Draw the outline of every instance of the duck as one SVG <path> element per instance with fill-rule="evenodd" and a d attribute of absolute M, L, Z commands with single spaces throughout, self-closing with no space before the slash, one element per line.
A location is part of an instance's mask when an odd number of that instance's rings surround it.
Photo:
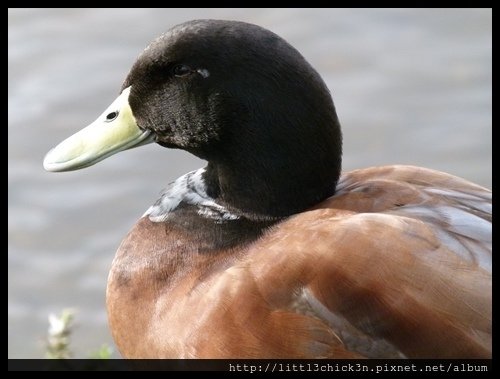
<path fill-rule="evenodd" d="M 182 149 L 206 161 L 206 166 L 173 180 L 127 234 L 117 251 L 109 274 L 106 297 L 109 326 L 118 349 L 124 358 L 331 358 L 491 358 L 492 305 L 491 240 L 491 190 L 446 173 L 427 168 L 404 165 L 387 165 L 342 172 L 342 132 L 331 94 L 321 76 L 294 47 L 273 32 L 256 25 L 238 21 L 200 19 L 178 24 L 154 40 L 138 57 L 124 81 L 118 97 L 93 123 L 57 145 L 44 157 L 44 168 L 52 173 L 86 168 L 116 153 L 153 142 L 167 148 Z"/>

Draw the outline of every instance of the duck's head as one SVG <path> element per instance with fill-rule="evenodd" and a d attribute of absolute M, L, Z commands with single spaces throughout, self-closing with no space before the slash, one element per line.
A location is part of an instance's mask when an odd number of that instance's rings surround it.
<path fill-rule="evenodd" d="M 279 218 L 304 210 L 334 193 L 341 166 L 341 130 L 331 97 L 323 80 L 299 52 L 276 34 L 255 25 L 235 21 L 197 20 L 180 24 L 152 42 L 138 58 L 125 80 L 119 96 L 96 121 L 61 143 L 46 155 L 43 166 L 49 171 L 70 171 L 90 166 L 120 151 L 151 142 L 167 147 L 183 149 L 209 162 L 204 177 L 208 194 L 232 209 L 256 218 Z"/>

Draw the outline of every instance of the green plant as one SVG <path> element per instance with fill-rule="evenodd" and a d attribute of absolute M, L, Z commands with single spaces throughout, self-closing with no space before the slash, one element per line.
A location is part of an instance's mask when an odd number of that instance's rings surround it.
<path fill-rule="evenodd" d="M 63 309 L 60 315 L 51 314 L 48 316 L 49 324 L 45 356 L 49 359 L 66 359 L 74 357 L 70 345 L 71 340 L 70 338 L 74 328 L 75 310 L 67 308 L 68 309 Z M 87 358 L 94 359 L 111 359 L 114 350 L 107 344 L 102 344 L 100 348 L 89 353 Z"/>
<path fill-rule="evenodd" d="M 75 311 L 71 309 L 64 309 L 59 316 L 52 314 L 49 315 L 49 325 L 46 352 L 46 358 L 53 359 L 64 359 L 71 358 L 73 355 L 69 346 L 70 342 L 70 337 L 72 330 Z"/>

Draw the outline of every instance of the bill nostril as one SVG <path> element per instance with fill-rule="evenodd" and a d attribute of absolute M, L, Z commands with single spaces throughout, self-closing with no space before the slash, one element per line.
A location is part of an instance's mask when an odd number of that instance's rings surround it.
<path fill-rule="evenodd" d="M 119 113 L 118 111 L 114 111 L 110 113 L 106 116 L 105 122 L 110 122 L 116 119 Z"/>

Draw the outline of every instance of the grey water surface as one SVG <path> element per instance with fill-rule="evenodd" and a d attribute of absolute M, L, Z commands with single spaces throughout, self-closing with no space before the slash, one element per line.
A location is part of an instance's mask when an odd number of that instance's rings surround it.
<path fill-rule="evenodd" d="M 279 34 L 297 48 L 323 76 L 332 93 L 344 131 L 344 153 L 343 166 L 345 170 L 385 164 L 414 164 L 452 173 L 487 187 L 491 186 L 492 139 L 492 11 L 488 9 L 418 9 L 156 9 L 10 9 L 8 13 L 8 280 L 8 358 L 43 358 L 48 315 L 69 307 L 77 309 L 77 322 L 72 343 L 76 357 L 82 357 L 105 342 L 112 344 L 105 313 L 105 293 L 107 274 L 116 249 L 131 226 L 156 199 L 166 184 L 186 172 L 203 166 L 204 162 L 180 150 L 168 150 L 157 145 L 150 145 L 119 154 L 85 170 L 54 174 L 43 171 L 42 163 L 45 153 L 59 142 L 94 120 L 116 96 L 127 73 L 137 56 L 152 39 L 177 23 L 198 18 L 234 19 L 258 24 Z"/>

